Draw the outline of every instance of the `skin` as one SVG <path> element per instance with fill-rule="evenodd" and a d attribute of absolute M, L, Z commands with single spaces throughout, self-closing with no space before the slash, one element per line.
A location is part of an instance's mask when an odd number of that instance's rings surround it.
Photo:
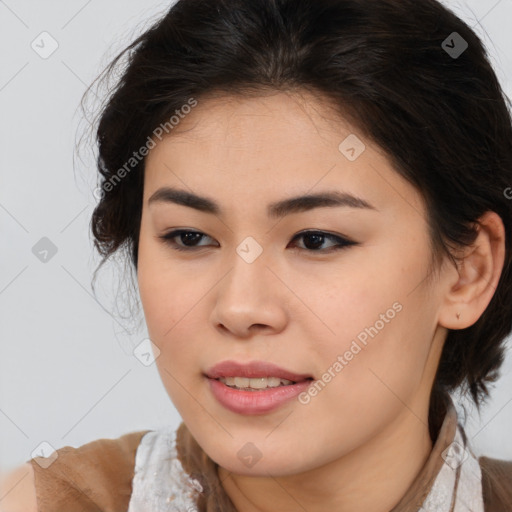
<path fill-rule="evenodd" d="M 5 474 L 0 474 L 0 512 L 38 512 L 37 502 L 34 471 L 30 463 L 26 463 Z"/>
<path fill-rule="evenodd" d="M 257 97 L 205 98 L 147 155 L 137 277 L 149 335 L 161 352 L 155 361 L 166 390 L 197 442 L 218 465 L 222 484 L 239 512 L 343 510 L 347 511 L 386 512 L 396 505 L 424 464 L 433 446 L 428 431 L 429 396 L 447 329 L 461 329 L 473 324 L 487 307 L 499 279 L 504 257 L 504 229 L 500 218 L 490 211 L 484 216 L 476 243 L 465 251 L 459 269 L 445 260 L 432 280 L 427 279 L 431 254 L 422 194 L 398 175 L 380 148 L 368 140 L 320 98 L 308 93 L 276 93 Z M 295 399 L 271 413 L 248 416 L 226 410 L 213 398 L 203 372 L 214 364 L 227 359 L 245 362 L 264 359 L 297 373 L 307 373 L 319 379 L 365 328 L 372 326 L 397 302 L 403 307 L 323 389 L 305 405 Z M 279 220 L 267 217 L 266 204 L 296 195 L 330 190 L 347 191 L 372 204 L 375 209 L 324 207 L 289 215 Z M 162 186 L 171 186 L 214 199 L 222 209 L 222 214 L 213 215 L 178 204 L 147 201 Z M 328 232 L 354 241 L 358 244 L 322 254 L 308 238 L 294 236 L 305 229 Z M 195 241 L 196 251 L 180 252 L 158 237 L 180 227 L 205 234 Z M 356 134 L 367 147 L 355 161 L 349 161 L 337 147 L 350 134 Z M 238 245 L 251 235 L 264 251 L 250 264 L 235 252 Z M 249 441 L 263 454 L 256 464 L 248 468 L 236 454 Z M 338 242 L 325 237 L 316 247 L 330 248 Z M 183 237 L 175 237 L 176 245 L 186 246 Z"/>

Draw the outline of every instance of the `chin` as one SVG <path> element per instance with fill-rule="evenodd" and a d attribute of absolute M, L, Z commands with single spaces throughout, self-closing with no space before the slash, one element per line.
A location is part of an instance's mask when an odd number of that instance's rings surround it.
<path fill-rule="evenodd" d="M 236 458 L 225 455 L 227 457 L 220 459 L 219 467 L 220 466 L 229 472 L 237 475 L 268 478 L 269 476 L 276 477 L 284 477 L 296 474 L 305 470 L 305 468 L 295 467 L 293 461 L 289 459 L 285 460 L 266 459 L 266 460 L 261 459 L 251 467 L 241 462 Z"/>
<path fill-rule="evenodd" d="M 233 439 L 231 443 L 227 443 L 223 446 L 208 443 L 203 449 L 212 460 L 227 471 L 239 475 L 257 477 L 283 477 L 292 475 L 315 468 L 316 463 L 314 455 L 301 453 L 296 450 L 280 450 L 269 442 L 265 447 L 249 442 L 238 442 Z"/>

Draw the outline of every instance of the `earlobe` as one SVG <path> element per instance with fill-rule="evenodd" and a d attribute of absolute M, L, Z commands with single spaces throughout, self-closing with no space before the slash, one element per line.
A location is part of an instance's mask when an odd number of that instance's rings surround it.
<path fill-rule="evenodd" d="M 478 234 L 472 245 L 464 248 L 458 262 L 457 268 L 458 277 L 454 283 L 447 280 L 448 289 L 439 317 L 439 322 L 443 327 L 454 330 L 463 329 L 471 326 L 480 318 L 490 302 L 496 290 L 503 268 L 505 257 L 505 230 L 502 220 L 499 215 L 489 210 L 479 218 L 477 228 Z"/>

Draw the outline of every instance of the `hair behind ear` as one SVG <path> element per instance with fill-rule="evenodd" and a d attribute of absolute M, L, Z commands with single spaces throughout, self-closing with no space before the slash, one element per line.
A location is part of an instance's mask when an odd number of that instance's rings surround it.
<path fill-rule="evenodd" d="M 436 378 L 431 392 L 429 410 L 428 424 L 430 437 L 434 444 L 436 440 L 447 411 L 447 406 L 450 401 L 450 395 L 444 388 L 440 386 L 438 381 Z"/>

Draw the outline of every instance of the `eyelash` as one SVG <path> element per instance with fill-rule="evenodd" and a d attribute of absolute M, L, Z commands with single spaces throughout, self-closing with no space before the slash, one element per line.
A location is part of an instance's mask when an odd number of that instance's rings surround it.
<path fill-rule="evenodd" d="M 337 241 L 338 245 L 326 249 L 314 250 L 316 249 L 298 248 L 301 250 L 316 253 L 324 254 L 348 248 L 349 246 L 358 245 L 358 243 L 343 237 L 320 231 L 310 230 L 297 233 L 292 239 L 292 241 L 308 235 L 318 235 L 330 240 Z M 173 239 L 181 235 L 191 233 L 198 235 L 207 236 L 203 232 L 181 229 L 172 231 L 159 237 L 166 245 L 170 245 L 175 250 L 185 252 L 189 252 L 194 251 L 201 247 L 205 247 L 207 246 L 184 247 L 177 244 Z"/>

